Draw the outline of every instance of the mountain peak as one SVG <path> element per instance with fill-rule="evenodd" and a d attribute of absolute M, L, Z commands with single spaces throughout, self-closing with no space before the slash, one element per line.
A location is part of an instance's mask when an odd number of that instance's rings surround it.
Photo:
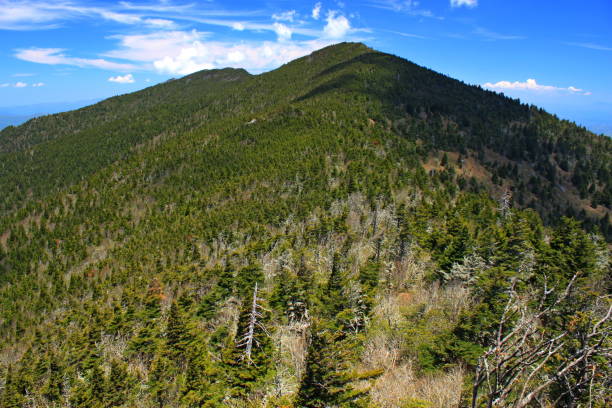
<path fill-rule="evenodd" d="M 224 68 L 207 70 L 202 70 L 188 75 L 181 78 L 181 80 L 184 80 L 188 82 L 191 80 L 202 80 L 225 81 L 234 81 L 242 79 L 252 75 L 242 68 L 233 68 L 228 67 Z"/>

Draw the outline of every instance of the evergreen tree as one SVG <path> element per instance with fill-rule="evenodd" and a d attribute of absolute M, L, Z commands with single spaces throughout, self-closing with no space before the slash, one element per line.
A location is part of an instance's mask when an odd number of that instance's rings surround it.
<path fill-rule="evenodd" d="M 19 382 L 14 373 L 13 372 L 13 368 L 9 366 L 6 373 L 5 380 L 4 389 L 1 395 L 0 401 L 2 402 L 1 406 L 8 408 L 20 408 L 24 406 L 26 401 L 23 391 L 19 389 Z"/>
<path fill-rule="evenodd" d="M 305 372 L 301 380 L 299 390 L 296 399 L 296 406 L 308 408 L 320 408 L 336 406 L 351 407 L 365 407 L 367 400 L 364 395 L 364 391 L 355 390 L 351 384 L 355 379 L 348 369 L 348 362 L 350 361 L 351 345 L 343 332 L 335 331 L 330 327 L 319 324 L 311 328 L 311 336 L 307 352 Z"/>
<path fill-rule="evenodd" d="M 62 398 L 64 384 L 63 383 L 62 372 L 62 368 L 57 364 L 57 358 L 51 357 L 49 365 L 48 375 L 48 379 L 43 391 L 43 395 L 46 399 L 52 403 L 60 403 Z"/>
<path fill-rule="evenodd" d="M 174 362 L 180 365 L 186 361 L 188 352 L 192 342 L 193 342 L 193 337 L 188 326 L 186 317 L 176 301 L 171 305 L 166 332 L 166 349 L 168 350 L 169 356 Z"/>
<path fill-rule="evenodd" d="M 128 397 L 130 393 L 131 387 L 135 384 L 134 380 L 127 371 L 127 366 L 124 362 L 116 360 L 112 360 L 110 366 L 110 372 L 107 380 L 106 389 L 106 406 L 112 407 L 125 405 L 128 401 Z"/>

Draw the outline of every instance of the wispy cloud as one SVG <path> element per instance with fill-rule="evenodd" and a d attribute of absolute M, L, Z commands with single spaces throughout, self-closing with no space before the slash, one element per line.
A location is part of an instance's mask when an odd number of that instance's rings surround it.
<path fill-rule="evenodd" d="M 80 6 L 69 2 L 61 2 L 24 1 L 4 0 L 0 9 L 0 28 L 7 30 L 21 30 L 44 29 L 59 27 L 59 23 L 68 19 L 86 16 L 98 17 L 120 23 L 127 24 L 133 24 L 142 21 L 140 16 L 126 13 L 122 13 L 108 9 L 97 7 Z"/>
<path fill-rule="evenodd" d="M 612 47 L 602 45 L 593 43 L 570 42 L 569 43 L 568 41 L 567 45 L 585 48 L 596 50 L 605 51 L 612 51 Z"/>
<path fill-rule="evenodd" d="M 137 68 L 133 65 L 129 64 L 112 62 L 101 58 L 93 59 L 73 57 L 68 56 L 63 53 L 65 50 L 57 48 L 31 48 L 16 51 L 15 57 L 22 60 L 37 63 L 51 65 L 69 65 L 81 67 L 92 67 L 110 70 L 131 70 Z"/>
<path fill-rule="evenodd" d="M 319 20 L 322 7 L 322 6 L 321 2 L 317 2 L 314 6 L 312 10 L 311 15 L 314 20 Z"/>
<path fill-rule="evenodd" d="M 127 74 L 123 76 L 116 76 L 107 78 L 109 82 L 113 82 L 123 84 L 135 83 L 135 80 L 132 74 Z"/>
<path fill-rule="evenodd" d="M 370 7 L 397 12 L 399 12 L 414 16 L 433 18 L 442 20 L 444 18 L 435 15 L 434 13 L 426 9 L 420 8 L 420 2 L 417 0 L 371 0 L 368 4 Z"/>
<path fill-rule="evenodd" d="M 547 92 L 558 92 L 556 91 L 568 92 L 574 94 L 591 95 L 591 93 L 582 89 L 571 86 L 565 88 L 548 85 L 539 85 L 535 79 L 528 79 L 524 82 L 516 81 L 515 82 L 505 81 L 501 81 L 494 83 L 488 82 L 482 85 L 483 87 L 496 90 L 513 90 L 524 91 Z"/>
<path fill-rule="evenodd" d="M 175 22 L 170 20 L 157 18 L 151 18 L 145 20 L 145 23 L 150 26 L 154 27 L 165 28 L 173 28 L 177 25 L 176 24 Z"/>
<path fill-rule="evenodd" d="M 382 30 L 396 35 L 409 38 L 422 39 L 426 39 L 429 38 L 421 35 L 410 33 L 401 32 L 397 31 L 387 30 Z"/>
<path fill-rule="evenodd" d="M 194 3 L 190 3 L 181 5 L 175 3 L 167 2 L 156 3 L 142 4 L 135 4 L 131 2 L 124 1 L 120 1 L 119 4 L 121 7 L 127 10 L 133 10 L 155 12 L 170 12 L 175 13 L 179 11 L 186 11 L 194 8 Z"/>
<path fill-rule="evenodd" d="M 50 23 L 61 18 L 61 13 L 56 10 L 41 7 L 25 2 L 3 1 L 0 8 L 0 29 L 11 30 L 22 30 L 40 28 L 49 28 L 55 26 Z"/>
<path fill-rule="evenodd" d="M 293 22 L 295 17 L 296 17 L 296 10 L 290 10 L 285 12 L 277 13 L 273 14 L 272 17 L 275 21 L 280 21 Z"/>
<path fill-rule="evenodd" d="M 450 0 L 450 5 L 455 8 L 464 6 L 465 7 L 472 8 L 477 6 L 478 4 L 478 0 Z"/>
<path fill-rule="evenodd" d="M 100 19 L 120 24 L 133 25 L 140 25 L 144 27 L 173 28 L 176 24 L 169 19 L 171 15 L 181 19 L 182 15 L 206 17 L 224 17 L 257 15 L 261 11 L 237 11 L 215 10 L 204 7 L 197 7 L 193 4 L 178 5 L 165 1 L 155 4 L 136 5 L 128 2 L 110 3 L 103 6 L 98 5 L 94 6 L 86 2 L 66 1 L 61 0 L 56 2 L 23 0 L 0 0 L 0 29 L 11 30 L 29 30 L 59 28 L 66 21 L 85 18 Z"/>
<path fill-rule="evenodd" d="M 19 81 L 18 82 L 12 83 L 4 83 L 0 84 L 0 88 L 12 87 L 17 88 L 24 88 L 29 86 L 29 84 L 25 82 Z M 41 87 L 45 85 L 43 82 L 37 82 L 39 83 L 34 83 L 30 85 L 33 87 Z"/>
<path fill-rule="evenodd" d="M 504 40 L 523 40 L 528 37 L 518 35 L 514 35 L 502 34 L 495 32 L 489 30 L 481 27 L 477 27 L 473 32 L 473 33 L 489 41 Z"/>

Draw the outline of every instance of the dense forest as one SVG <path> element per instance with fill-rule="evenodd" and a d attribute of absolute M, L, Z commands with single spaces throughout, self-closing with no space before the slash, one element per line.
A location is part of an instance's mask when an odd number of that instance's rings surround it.
<path fill-rule="evenodd" d="M 612 190 L 612 140 L 513 99 L 469 85 L 360 44 L 346 43 L 328 47 L 259 76 L 235 69 L 203 71 L 75 111 L 38 118 L 0 132 L 0 407 L 404 407 L 604 407 L 612 405 L 610 257 Z"/>

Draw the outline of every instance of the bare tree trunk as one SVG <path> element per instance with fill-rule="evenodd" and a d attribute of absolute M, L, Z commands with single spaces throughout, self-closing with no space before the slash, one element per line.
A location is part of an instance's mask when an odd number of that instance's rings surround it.
<path fill-rule="evenodd" d="M 592 319 L 582 333 L 571 332 L 569 328 L 557 333 L 549 333 L 540 323 L 559 312 L 562 303 L 568 300 L 578 274 L 576 273 L 557 299 L 549 303 L 548 297 L 554 291 L 545 285 L 535 310 L 530 310 L 526 301 L 518 295 L 514 282 L 509 290 L 509 298 L 499 323 L 495 340 L 479 360 L 472 388 L 472 408 L 476 408 L 479 402 L 486 402 L 487 407 L 504 407 L 523 408 L 528 406 L 556 381 L 564 379 L 567 389 L 558 399 L 568 395 L 574 400 L 588 387 L 588 393 L 592 394 L 592 384 L 597 375 L 601 375 L 604 368 L 597 364 L 597 358 L 612 358 L 612 350 L 609 339 L 611 335 L 610 319 L 612 312 L 612 306 L 608 306 L 607 313 L 601 315 L 598 320 Z M 559 359 L 559 353 L 568 346 L 570 339 L 580 337 L 580 347 L 568 357 Z M 544 374 L 544 368 L 550 369 L 552 364 L 555 371 Z M 598 297 L 595 302 L 603 301 L 605 297 Z M 572 378 L 578 381 L 570 381 L 568 375 Z"/>

